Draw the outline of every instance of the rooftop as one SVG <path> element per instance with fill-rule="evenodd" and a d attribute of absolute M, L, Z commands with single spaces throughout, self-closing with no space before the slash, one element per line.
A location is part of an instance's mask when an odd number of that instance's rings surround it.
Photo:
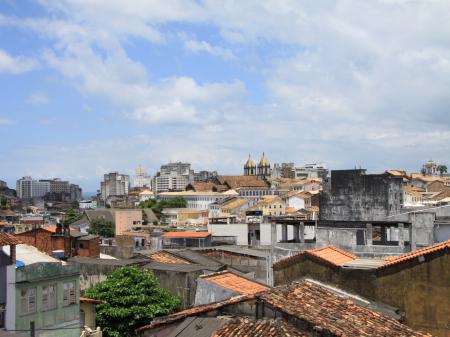
<path fill-rule="evenodd" d="M 338 248 L 333 246 L 326 246 L 318 249 L 310 250 L 305 251 L 306 254 L 309 254 L 324 260 L 336 266 L 339 266 L 349 262 L 357 259 L 358 258 L 354 255 Z"/>
<path fill-rule="evenodd" d="M 438 252 L 442 251 L 447 250 L 447 253 L 450 249 L 450 240 L 428 247 L 405 254 L 389 261 L 380 266 L 379 269 L 385 268 L 387 267 L 416 259 L 416 258 L 420 260 L 420 258 Z"/>
<path fill-rule="evenodd" d="M 316 283 L 309 280 L 305 280 L 301 282 L 294 282 L 288 285 L 274 288 L 257 296 L 274 308 L 288 315 L 308 323 L 310 331 L 322 331 L 322 333 L 339 336 L 372 336 L 387 337 L 410 336 L 427 336 L 409 328 L 395 320 L 375 311 L 354 303 L 352 299 L 343 296 L 339 296 L 326 288 Z"/>
<path fill-rule="evenodd" d="M 48 262 L 61 263 L 61 261 L 46 254 L 40 251 L 36 248 L 32 246 L 24 244 L 18 244 L 16 247 L 16 260 L 23 263 L 25 265 L 30 265 L 35 263 Z M 3 252 L 7 255 L 9 255 L 9 250 L 6 250 L 6 247 L 3 247 Z"/>
<path fill-rule="evenodd" d="M 199 276 L 203 279 L 205 279 L 220 286 L 234 291 L 239 293 L 243 295 L 249 295 L 258 293 L 269 289 L 268 287 L 256 282 L 240 276 L 233 273 L 229 271 L 225 271 L 201 276 Z"/>
<path fill-rule="evenodd" d="M 174 255 L 166 251 L 159 251 L 148 255 L 149 258 L 153 261 L 162 263 L 177 264 L 191 264 L 190 262 L 185 259 L 183 259 L 179 257 L 174 256 Z"/>
<path fill-rule="evenodd" d="M 211 337 L 255 337 L 259 336 L 270 337 L 304 337 L 310 336 L 285 320 L 280 318 L 274 319 L 265 319 L 255 320 L 247 318 L 237 318 L 222 325 Z"/>
<path fill-rule="evenodd" d="M 167 232 L 160 236 L 163 238 L 205 238 L 211 235 L 210 234 L 210 233 L 203 231 L 184 231 L 182 232 Z"/>
<path fill-rule="evenodd" d="M 0 246 L 15 245 L 17 245 L 21 243 L 21 242 L 19 239 L 12 235 L 7 233 L 0 233 Z"/>

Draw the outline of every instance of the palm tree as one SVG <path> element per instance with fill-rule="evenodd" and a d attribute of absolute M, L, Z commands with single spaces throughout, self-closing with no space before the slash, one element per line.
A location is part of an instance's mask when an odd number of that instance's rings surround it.
<path fill-rule="evenodd" d="M 438 165 L 436 169 L 439 173 L 440 172 L 441 177 L 444 173 L 447 173 L 447 167 L 448 166 L 444 165 L 440 164 L 442 165 Z"/>

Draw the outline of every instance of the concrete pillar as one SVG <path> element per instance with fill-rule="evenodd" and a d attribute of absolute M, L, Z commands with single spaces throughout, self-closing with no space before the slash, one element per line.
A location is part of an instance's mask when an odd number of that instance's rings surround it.
<path fill-rule="evenodd" d="M 300 242 L 299 233 L 299 226 L 298 224 L 294 224 L 293 227 L 293 237 L 295 242 Z"/>
<path fill-rule="evenodd" d="M 282 241 L 285 242 L 288 240 L 288 237 L 287 224 L 282 224 Z"/>
<path fill-rule="evenodd" d="M 370 246 L 373 244 L 372 240 L 373 234 L 372 224 L 371 223 L 367 223 L 366 226 L 366 243 L 369 247 Z"/>
<path fill-rule="evenodd" d="M 271 224 L 270 222 L 271 230 L 271 245 L 274 246 L 277 242 L 277 224 L 272 222 Z"/>
<path fill-rule="evenodd" d="M 402 249 L 404 249 L 405 244 L 404 243 L 404 225 L 403 223 L 399 223 L 398 226 L 398 237 L 399 247 Z"/>
<path fill-rule="evenodd" d="M 305 243 L 305 227 L 304 222 L 301 222 L 300 225 L 300 243 Z"/>

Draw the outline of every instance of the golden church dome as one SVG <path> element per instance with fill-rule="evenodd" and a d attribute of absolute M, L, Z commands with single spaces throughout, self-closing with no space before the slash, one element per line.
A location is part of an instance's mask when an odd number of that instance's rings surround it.
<path fill-rule="evenodd" d="M 270 166 L 270 164 L 267 158 L 264 153 L 263 154 L 259 162 L 259 166 L 261 167 Z"/>
<path fill-rule="evenodd" d="M 249 157 L 244 166 L 244 168 L 255 168 L 256 166 L 250 155 L 249 156 Z"/>

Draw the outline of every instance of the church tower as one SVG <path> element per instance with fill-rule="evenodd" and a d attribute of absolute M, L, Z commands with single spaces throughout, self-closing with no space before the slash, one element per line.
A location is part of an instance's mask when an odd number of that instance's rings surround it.
<path fill-rule="evenodd" d="M 270 177 L 271 173 L 271 168 L 270 163 L 264 153 L 263 154 L 260 160 L 257 168 L 257 172 L 258 178 L 263 179 Z"/>
<path fill-rule="evenodd" d="M 248 159 L 246 162 L 244 166 L 244 175 L 247 176 L 255 176 L 257 172 L 257 168 L 249 153 L 249 155 Z"/>

